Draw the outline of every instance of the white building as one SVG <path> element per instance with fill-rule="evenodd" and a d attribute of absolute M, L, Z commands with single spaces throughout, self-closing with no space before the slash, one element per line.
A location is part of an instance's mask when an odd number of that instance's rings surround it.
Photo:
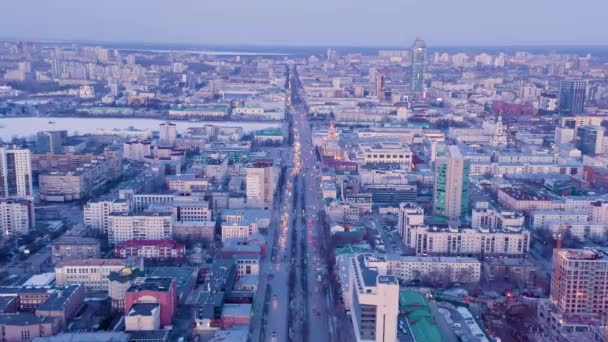
<path fill-rule="evenodd" d="M 108 291 L 109 277 L 110 272 L 118 272 L 127 267 L 143 270 L 143 258 L 137 257 L 126 259 L 67 259 L 60 262 L 55 266 L 56 285 L 60 286 L 71 284 L 82 284 L 90 291 Z"/>
<path fill-rule="evenodd" d="M 424 226 L 424 211 L 421 207 L 414 203 L 410 202 L 400 203 L 398 221 L 398 229 L 399 233 L 403 240 L 406 245 L 410 245 L 412 241 L 411 228 L 420 226 Z"/>
<path fill-rule="evenodd" d="M 387 265 L 385 257 L 377 257 L 371 254 L 360 254 L 351 258 L 350 285 L 352 296 L 352 309 L 351 313 L 356 341 L 379 342 L 397 341 L 397 330 L 399 295 L 399 284 L 396 277 L 387 275 Z"/>
<path fill-rule="evenodd" d="M 571 223 L 567 224 L 561 223 L 557 223 L 549 224 L 547 228 L 553 233 L 551 234 L 557 234 L 566 230 L 571 233 L 572 236 L 581 240 L 601 240 L 605 241 L 608 237 L 608 224 L 585 222 L 587 223 Z"/>
<path fill-rule="evenodd" d="M 479 229 L 461 229 L 453 228 L 441 229 L 433 227 L 423 226 L 410 228 L 411 240 L 408 246 L 416 250 L 416 255 L 477 256 L 489 256 L 522 257 L 526 255 L 529 250 L 530 234 L 529 230 L 514 228 L 509 228 L 501 230 Z"/>
<path fill-rule="evenodd" d="M 124 200 L 114 200 L 112 201 L 98 201 L 94 202 L 90 201 L 86 203 L 83 209 L 84 221 L 85 226 L 101 232 L 107 232 L 110 226 L 109 217 L 111 213 L 125 213 L 129 212 L 129 204 Z"/>
<path fill-rule="evenodd" d="M 120 213 L 112 213 L 109 218 L 108 240 L 110 244 L 115 244 L 126 241 L 135 239 L 142 240 L 156 240 L 171 239 L 173 232 L 173 215 L 170 213 L 140 213 L 136 214 Z"/>
<path fill-rule="evenodd" d="M 536 211 L 531 211 L 531 225 L 533 229 L 548 228 L 552 224 L 560 224 L 581 223 L 585 223 L 589 221 L 589 215 L 584 212 L 569 211 L 549 210 L 540 210 Z"/>
<path fill-rule="evenodd" d="M 472 211 L 471 227 L 475 229 L 483 228 L 495 230 L 497 229 L 514 228 L 519 228 L 523 227 L 525 219 L 521 213 L 515 211 L 505 210 L 499 210 L 494 208 L 490 208 L 488 202 L 477 202 L 475 207 Z"/>
<path fill-rule="evenodd" d="M 0 147 L 0 197 L 6 198 L 9 197 L 33 197 L 31 157 L 31 152 L 27 149 L 15 149 Z"/>
<path fill-rule="evenodd" d="M 195 192 L 201 192 L 207 190 L 209 187 L 209 180 L 205 178 L 200 178 L 193 174 L 185 174 L 181 175 L 174 175 L 166 177 L 166 184 L 168 189 L 177 192 L 178 194 L 189 195 Z"/>
<path fill-rule="evenodd" d="M 359 145 L 358 158 L 360 160 L 364 163 L 390 163 L 399 164 L 403 170 L 410 170 L 412 166 L 412 162 L 413 154 L 407 145 L 396 142 L 381 142 L 383 143 L 368 144 L 364 143 Z"/>
<path fill-rule="evenodd" d="M 169 146 L 173 145 L 177 137 L 177 133 L 176 124 L 168 122 L 164 122 L 166 123 L 161 123 L 159 129 L 159 143 L 162 145 L 169 145 Z"/>
<path fill-rule="evenodd" d="M 395 276 L 404 282 L 415 280 L 454 282 L 473 284 L 479 283 L 481 275 L 481 264 L 478 259 L 469 257 L 433 257 L 411 256 L 398 256 L 393 258 L 388 258 L 388 274 Z"/>
<path fill-rule="evenodd" d="M 134 140 L 136 141 L 131 141 L 123 143 L 123 156 L 125 159 L 137 161 L 143 161 L 146 159 L 143 157 L 152 155 L 151 143 L 148 141 L 144 141 Z"/>
<path fill-rule="evenodd" d="M 172 209 L 174 216 L 177 221 L 184 222 L 212 221 L 212 211 L 209 207 L 209 203 L 206 201 L 193 201 L 177 200 L 173 202 Z"/>
<path fill-rule="evenodd" d="M 223 242 L 228 239 L 239 238 L 245 238 L 249 237 L 258 233 L 258 226 L 255 222 L 247 221 L 240 222 L 235 222 L 231 223 L 227 222 L 223 222 L 221 225 L 221 238 Z"/>
<path fill-rule="evenodd" d="M 246 172 L 246 189 L 247 207 L 254 208 L 265 208 L 272 207 L 275 186 L 274 179 L 274 173 L 272 165 L 273 164 L 254 163 L 247 165 Z"/>
<path fill-rule="evenodd" d="M 596 223 L 601 223 L 608 224 L 608 201 L 594 201 L 591 205 L 591 214 L 590 221 Z"/>
<path fill-rule="evenodd" d="M 16 236 L 27 234 L 34 225 L 35 223 L 33 202 L 28 199 L 0 199 L 0 231 L 3 233 L 0 239 L 4 240 L 12 238 Z"/>

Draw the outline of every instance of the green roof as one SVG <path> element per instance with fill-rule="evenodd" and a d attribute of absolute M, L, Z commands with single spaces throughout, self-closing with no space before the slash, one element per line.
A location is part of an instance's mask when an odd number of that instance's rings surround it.
<path fill-rule="evenodd" d="M 357 247 L 353 247 L 349 246 L 350 247 L 344 247 L 336 248 L 334 251 L 336 255 L 345 254 L 355 254 L 369 252 L 369 250 L 366 250 L 362 248 Z"/>
<path fill-rule="evenodd" d="M 255 132 L 255 135 L 258 136 L 283 136 L 283 134 L 282 130 L 278 129 L 262 129 L 264 130 L 259 130 Z"/>
<path fill-rule="evenodd" d="M 430 307 L 424 295 L 419 292 L 411 290 L 405 290 L 400 292 L 399 303 L 399 311 L 406 316 L 409 326 L 416 341 L 433 342 L 441 342 L 445 340 L 442 337 Z"/>

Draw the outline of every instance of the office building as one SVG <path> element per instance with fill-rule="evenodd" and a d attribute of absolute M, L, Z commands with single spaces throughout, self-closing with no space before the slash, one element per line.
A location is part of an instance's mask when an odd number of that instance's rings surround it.
<path fill-rule="evenodd" d="M 6 198 L 9 197 L 28 197 L 33 196 L 32 185 L 32 177 L 31 154 L 30 150 L 26 149 L 13 149 L 4 147 L 0 147 L 0 197 Z"/>
<path fill-rule="evenodd" d="M 246 170 L 246 189 L 247 207 L 252 208 L 267 208 L 272 207 L 275 183 L 273 165 L 272 160 L 258 160 L 258 161 L 248 164 Z"/>
<path fill-rule="evenodd" d="M 161 145 L 165 145 L 172 146 L 176 140 L 177 134 L 176 124 L 168 122 L 164 122 L 166 123 L 161 123 L 159 129 L 159 142 Z"/>
<path fill-rule="evenodd" d="M 414 42 L 412 46 L 412 60 L 411 91 L 414 97 L 419 98 L 423 97 L 425 85 L 424 84 L 425 75 L 426 53 L 426 44 L 421 38 L 417 38 Z"/>
<path fill-rule="evenodd" d="M 351 258 L 349 283 L 352 296 L 352 309 L 351 313 L 355 336 L 357 342 L 390 342 L 397 341 L 397 331 L 399 292 L 399 284 L 396 277 L 387 275 L 386 258 L 369 254 L 360 254 Z"/>
<path fill-rule="evenodd" d="M 571 115 L 583 113 L 584 109 L 586 95 L 587 81 L 585 80 L 563 80 L 560 82 L 559 93 L 559 108 L 562 113 Z"/>
<path fill-rule="evenodd" d="M 606 293 L 608 289 L 608 253 L 603 250 L 577 249 L 556 249 L 553 254 L 553 268 L 551 280 L 551 291 L 550 296 L 552 301 L 563 314 L 591 315 L 604 316 L 608 311 L 608 301 L 606 301 Z"/>
<path fill-rule="evenodd" d="M 464 158 L 458 146 L 452 145 L 447 147 L 445 154 L 437 158 L 435 168 L 434 193 L 434 214 L 446 217 L 450 219 L 458 219 L 467 214 L 468 210 L 469 163 Z"/>

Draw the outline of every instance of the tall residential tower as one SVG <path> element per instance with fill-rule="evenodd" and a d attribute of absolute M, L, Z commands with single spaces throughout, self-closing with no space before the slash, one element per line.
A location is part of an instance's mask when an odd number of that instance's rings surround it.
<path fill-rule="evenodd" d="M 463 216 L 465 216 L 468 210 L 468 185 L 469 165 L 456 145 L 447 146 L 445 154 L 437 158 L 435 168 L 434 197 L 434 214 L 446 217 L 451 220 L 456 220 Z"/>

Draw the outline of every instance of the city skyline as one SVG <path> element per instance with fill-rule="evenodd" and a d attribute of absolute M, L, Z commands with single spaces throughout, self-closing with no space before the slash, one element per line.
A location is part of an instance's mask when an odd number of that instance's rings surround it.
<path fill-rule="evenodd" d="M 131 1 L 123 4 L 113 0 L 100 3 L 82 3 L 71 0 L 62 0 L 51 4 L 35 0 L 6 3 L 0 7 L 0 29 L 3 33 L 3 38 L 33 40 L 108 42 L 120 42 L 198 44 L 320 46 L 409 46 L 416 37 L 422 37 L 429 45 L 440 46 L 553 45 L 608 45 L 608 39 L 599 28 L 592 25 L 563 25 L 567 22 L 600 23 L 602 8 L 608 6 L 593 0 L 583 0 L 579 6 L 571 7 L 566 1 L 529 3 L 519 0 L 486 8 L 480 7 L 481 2 L 476 0 L 461 1 L 457 4 L 422 3 L 414 1 L 401 2 L 386 0 L 375 6 L 368 6 L 364 3 L 339 1 L 324 3 L 317 0 L 294 4 L 273 0 L 263 3 L 253 3 L 236 0 L 229 5 L 216 3 L 197 3 L 187 0 L 165 4 L 154 1 Z M 28 27 L 23 26 L 23 19 L 13 13 L 28 13 Z M 539 20 L 538 13 L 551 13 L 552 21 Z M 496 13 L 508 19 L 497 20 Z M 596 11 L 587 11 L 593 5 Z"/>

